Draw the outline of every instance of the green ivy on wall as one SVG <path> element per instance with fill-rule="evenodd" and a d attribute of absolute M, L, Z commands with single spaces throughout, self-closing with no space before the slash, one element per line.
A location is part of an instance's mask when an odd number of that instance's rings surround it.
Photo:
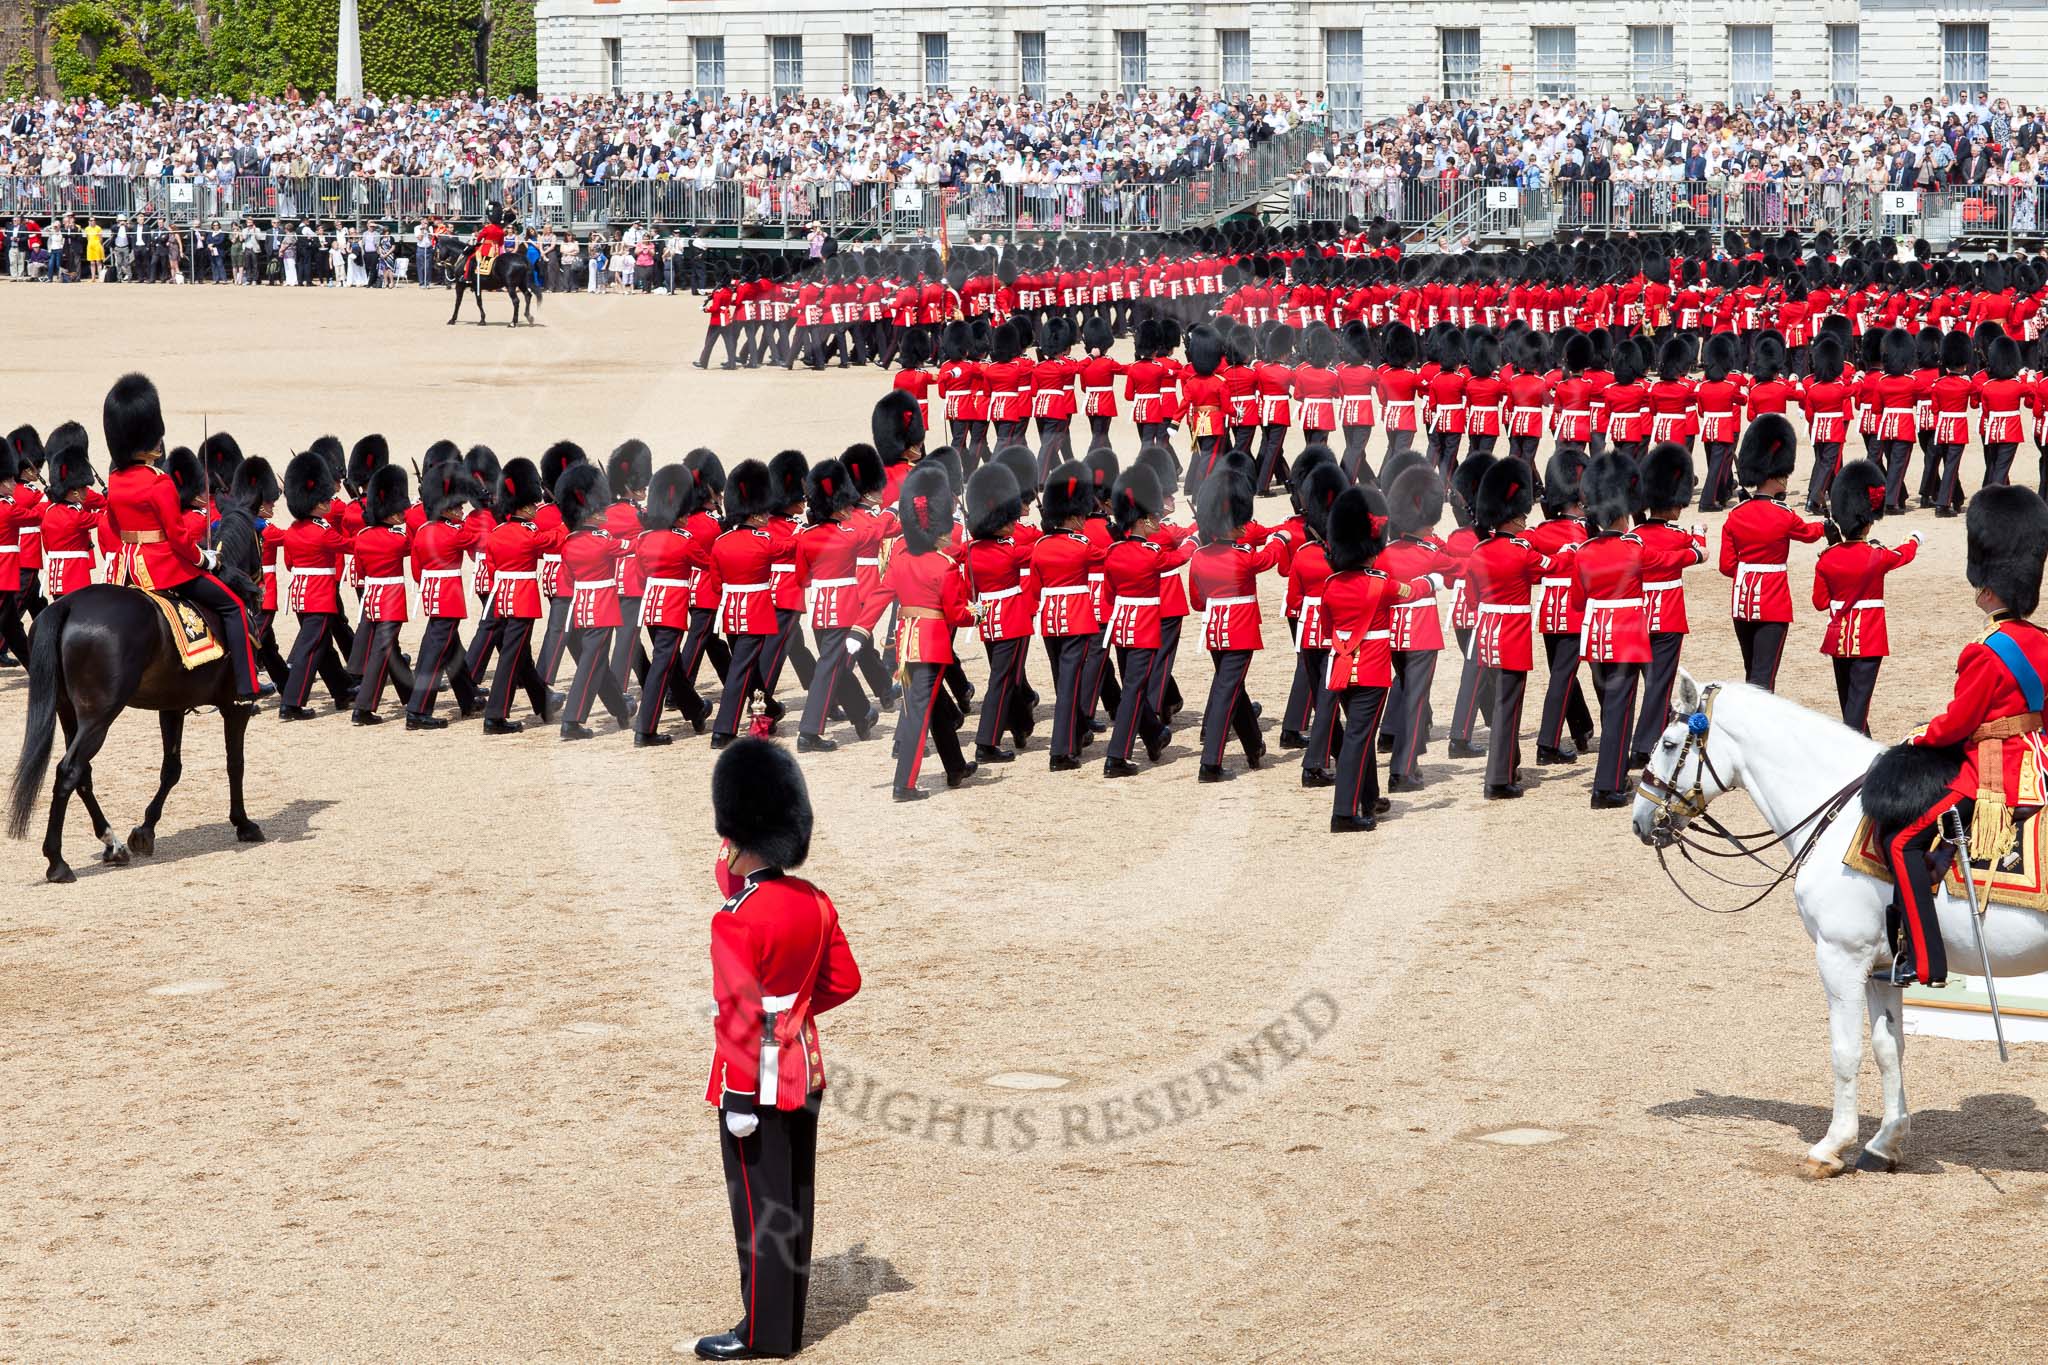
<path fill-rule="evenodd" d="M 339 0 L 209 0 L 207 32 L 201 33 L 194 11 L 179 0 L 75 0 L 51 12 L 46 49 L 51 55 L 51 76 L 61 93 L 109 99 L 222 94 L 237 98 L 279 94 L 292 85 L 308 98 L 332 89 Z M 438 96 L 475 89 L 482 0 L 358 0 L 365 89 L 381 96 Z M 490 93 L 532 92 L 537 80 L 533 0 L 492 0 L 492 26 L 486 60 Z M 18 58 L 0 77 L 0 85 L 13 96 L 31 92 L 36 81 L 32 62 Z"/>

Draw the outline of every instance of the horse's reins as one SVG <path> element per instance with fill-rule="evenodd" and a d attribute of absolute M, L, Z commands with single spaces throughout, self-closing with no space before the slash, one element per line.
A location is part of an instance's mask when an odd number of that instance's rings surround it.
<path fill-rule="evenodd" d="M 1722 792 L 1732 789 L 1713 764 L 1706 743 L 1712 727 L 1712 706 L 1719 684 L 1711 684 L 1703 691 L 1700 708 L 1688 717 L 1686 735 L 1668 781 L 1645 769 L 1636 790 L 1658 812 L 1654 828 L 1666 837 L 1655 845 L 1661 869 L 1685 898 L 1696 907 L 1717 914 L 1739 913 L 1757 905 L 1800 870 L 1825 832 L 1863 785 L 1864 777 L 1859 774 L 1810 813 L 1780 833 L 1767 830 L 1739 836 L 1710 814 L 1703 783 L 1710 776 Z M 1666 848 L 1676 845 L 1687 862 L 1721 884 L 1759 892 L 1753 899 L 1730 909 L 1708 906 L 1681 886 L 1666 857 Z M 1751 859 L 1775 874 L 1767 883 L 1744 883 L 1722 876 L 1701 864 L 1696 856 Z M 1782 869 L 1774 869 L 1759 855 L 1782 844 L 1789 848 L 1796 833 L 1812 825 L 1811 833 Z M 1688 835 L 1687 822 L 1698 821 L 1713 835 L 1733 846 L 1732 850 L 1713 847 Z M 1698 753 L 1692 784 L 1682 792 L 1676 784 L 1687 757 Z"/>

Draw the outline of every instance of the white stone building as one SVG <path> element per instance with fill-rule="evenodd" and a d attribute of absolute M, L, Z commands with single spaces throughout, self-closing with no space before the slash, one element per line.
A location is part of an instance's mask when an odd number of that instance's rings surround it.
<path fill-rule="evenodd" d="M 837 95 L 844 87 L 1025 89 L 1034 94 L 1094 93 L 1122 86 L 1326 91 L 1337 124 L 1385 114 L 1427 92 L 1485 95 L 1569 92 L 1619 97 L 1677 89 L 1696 100 L 1742 98 L 1757 90 L 1904 102 L 1966 89 L 2034 104 L 2048 99 L 2048 64 L 2027 55 L 2048 49 L 2048 0 L 1990 0 L 1937 6 L 1902 0 L 1687 0 L 1677 3 L 1540 0 L 1488 3 L 1399 0 L 1182 3 L 953 3 L 919 0 L 863 8 L 818 0 L 538 0 L 539 84 L 543 94 L 704 89 Z"/>

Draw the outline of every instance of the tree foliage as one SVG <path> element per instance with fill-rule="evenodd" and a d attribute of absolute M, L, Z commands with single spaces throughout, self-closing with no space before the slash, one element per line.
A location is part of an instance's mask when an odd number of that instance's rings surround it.
<path fill-rule="evenodd" d="M 188 0 L 74 0 L 51 10 L 48 31 L 51 75 L 62 94 L 109 100 L 225 94 L 237 98 L 276 95 L 293 85 L 308 97 L 333 88 L 339 0 L 209 0 L 204 33 Z M 477 88 L 478 36 L 485 0 L 358 0 L 365 90 L 384 96 L 438 96 Z M 492 25 L 485 60 L 491 94 L 530 92 L 537 81 L 533 0 L 492 0 Z M 11 92 L 27 93 L 34 72 L 10 68 L 3 76 Z"/>

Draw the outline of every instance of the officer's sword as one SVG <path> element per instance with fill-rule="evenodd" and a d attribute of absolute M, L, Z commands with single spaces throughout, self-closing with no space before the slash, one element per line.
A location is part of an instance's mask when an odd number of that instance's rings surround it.
<path fill-rule="evenodd" d="M 1983 971 L 1985 986 L 2001 1062 L 2009 1059 L 1988 951 L 1983 938 L 1973 868 L 1970 858 L 1967 830 L 1959 812 L 1953 807 L 1943 814 L 1945 836 L 1955 849 L 1965 889 L 1970 920 Z"/>

